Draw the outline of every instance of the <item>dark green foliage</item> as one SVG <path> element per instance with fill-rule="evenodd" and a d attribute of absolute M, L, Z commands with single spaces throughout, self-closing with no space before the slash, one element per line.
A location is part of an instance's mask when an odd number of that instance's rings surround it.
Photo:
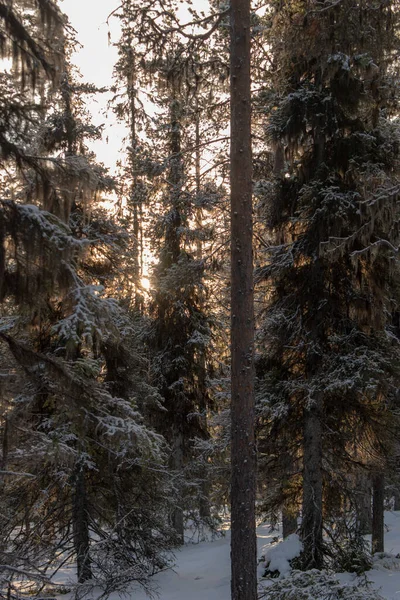
<path fill-rule="evenodd" d="M 388 429 L 389 415 L 385 409 L 395 401 L 400 362 L 396 342 L 388 333 L 394 308 L 400 299 L 391 292 L 398 273 L 392 256 L 399 244 L 396 171 L 398 158 L 398 125 L 390 119 L 396 96 L 390 56 L 397 46 L 392 6 L 350 1 L 327 6 L 322 10 L 312 3 L 303 7 L 287 5 L 282 13 L 275 13 L 270 34 L 280 69 L 273 77 L 278 96 L 274 95 L 266 131 L 277 152 L 284 152 L 273 188 L 265 197 L 265 214 L 273 242 L 266 252 L 266 263 L 257 272 L 259 283 L 264 282 L 267 301 L 259 336 L 261 354 L 258 364 L 259 387 L 260 445 L 266 454 L 265 465 L 280 464 L 276 445 L 287 443 L 288 465 L 298 465 L 288 473 L 287 483 L 276 486 L 276 502 L 283 502 L 287 495 L 299 504 L 299 478 L 307 465 L 301 466 L 301 457 L 307 441 L 303 428 L 312 407 L 319 407 L 321 423 L 321 476 L 326 483 L 323 512 L 327 519 L 332 511 L 342 514 L 351 497 L 358 461 L 365 465 L 380 464 L 394 438 Z M 380 33 L 377 41 L 368 35 L 374 29 Z M 337 488 L 336 500 L 331 503 L 328 496 Z M 292 39 L 290 47 L 279 40 Z"/>
<path fill-rule="evenodd" d="M 158 391 L 150 384 L 144 348 L 143 319 L 132 319 L 113 295 L 121 285 L 116 266 L 130 243 L 130 237 L 96 203 L 115 186 L 103 166 L 96 165 L 86 146 L 86 139 L 100 137 L 100 131 L 88 122 L 83 95 L 97 92 L 93 86 L 76 83 L 65 57 L 64 38 L 58 54 L 62 62 L 62 76 L 47 90 L 50 112 L 27 102 L 35 90 L 16 92 L 4 109 L 4 137 L 13 140 L 11 150 L 2 153 L 7 172 L 0 208 L 1 228 L 2 313 L 0 333 L 9 350 L 2 348 L 12 368 L 24 374 L 5 398 L 2 409 L 8 420 L 3 432 L 7 452 L 3 453 L 3 466 L 11 472 L 2 482 L 2 564 L 7 565 L 1 586 L 13 590 L 13 568 L 22 570 L 17 578 L 49 585 L 49 578 L 62 562 L 76 559 L 79 595 L 100 584 L 106 594 L 116 590 L 122 592 L 134 581 L 148 588 L 150 576 L 170 564 L 170 549 L 177 541 L 168 521 L 176 496 L 167 469 L 168 448 L 163 437 L 149 428 L 149 406 L 160 404 Z M 43 27 L 51 35 L 51 14 L 47 11 Z M 7 85 L 23 85 L 16 75 Z M 44 11 L 47 2 L 37 3 Z M 15 9 L 26 5 L 14 2 Z"/>
<path fill-rule="evenodd" d="M 350 583 L 342 583 L 332 575 L 325 571 L 312 570 L 305 573 L 300 571 L 294 571 L 291 576 L 279 580 L 270 586 L 267 585 L 259 597 L 266 600 L 307 600 L 315 598 L 322 600 L 381 600 L 382 598 L 379 593 L 372 589 L 368 582 L 360 580 Z"/>

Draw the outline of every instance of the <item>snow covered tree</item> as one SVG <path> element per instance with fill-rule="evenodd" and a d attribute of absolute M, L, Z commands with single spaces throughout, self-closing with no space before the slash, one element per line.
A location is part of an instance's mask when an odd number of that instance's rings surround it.
<path fill-rule="evenodd" d="M 7 154 L 10 169 L 4 172 L 4 196 L 1 203 L 2 293 L 1 338 L 9 347 L 8 359 L 25 375 L 6 409 L 8 415 L 3 433 L 7 450 L 3 457 L 11 473 L 3 482 L 4 518 L 2 524 L 3 560 L 11 575 L 2 582 L 12 587 L 13 574 L 48 584 L 51 573 L 60 567 L 61 555 L 66 560 L 76 557 L 78 582 L 82 585 L 102 585 L 106 593 L 125 589 L 133 580 L 147 586 L 150 575 L 169 563 L 168 550 L 176 541 L 167 521 L 174 495 L 167 472 L 167 449 L 164 439 L 149 428 L 143 416 L 145 404 L 160 402 L 156 389 L 150 385 L 141 335 L 135 323 L 106 292 L 116 287 L 109 274 L 127 243 L 126 236 L 95 206 L 100 194 L 113 184 L 102 166 L 96 165 L 85 144 L 86 139 L 100 134 L 86 119 L 82 94 L 95 92 L 93 87 L 75 82 L 65 56 L 57 87 L 46 89 L 50 109 L 25 125 L 22 151 Z M 21 172 L 12 170 L 17 158 Z"/>
<path fill-rule="evenodd" d="M 191 9 L 192 22 L 199 31 L 192 34 L 193 25 L 182 25 L 177 16 L 177 4 L 139 3 L 130 1 L 123 3 L 120 11 L 123 27 L 123 36 L 120 43 L 120 61 L 117 68 L 130 83 L 118 107 L 118 113 L 129 116 L 131 127 L 130 161 L 125 172 L 131 170 L 129 185 L 134 196 L 140 195 L 142 220 L 140 226 L 154 258 L 151 281 L 151 298 L 146 308 L 152 321 L 149 337 L 153 377 L 163 399 L 164 413 L 154 414 L 152 418 L 156 429 L 165 435 L 171 446 L 171 460 L 182 501 L 171 517 L 183 540 L 183 507 L 197 520 L 201 518 L 209 521 L 210 512 L 206 477 L 207 461 L 197 459 L 194 438 L 208 439 L 207 416 L 210 394 L 207 380 L 212 337 L 208 290 L 206 286 L 207 252 L 215 226 L 211 219 L 212 211 L 221 198 L 221 188 L 211 181 L 204 155 L 216 140 L 226 141 L 220 132 L 221 126 L 214 114 L 221 110 L 215 98 L 211 80 L 218 78 L 221 60 L 204 48 L 205 40 L 215 29 L 213 21 L 219 22 L 219 12 L 206 17 Z M 151 118 L 146 113 L 143 98 L 152 103 Z M 130 215 L 135 222 L 135 213 L 133 209 Z"/>
<path fill-rule="evenodd" d="M 191 229 L 191 220 L 195 221 L 196 207 L 192 193 L 188 187 L 182 144 L 185 124 L 185 99 L 177 85 L 181 74 L 170 72 L 179 66 L 174 64 L 176 55 L 170 54 L 165 65 L 165 79 L 172 82 L 167 85 L 165 101 L 168 105 L 168 143 L 167 184 L 161 191 L 162 214 L 157 223 L 157 254 L 159 261 L 153 270 L 154 300 L 150 306 L 150 313 L 153 319 L 151 338 L 154 378 L 163 399 L 164 406 L 168 411 L 163 419 L 162 429 L 171 445 L 171 466 L 178 479 L 182 503 L 188 496 L 184 485 L 190 485 L 190 480 L 185 482 L 184 469 L 189 472 L 193 451 L 191 439 L 197 436 L 203 437 L 207 432 L 202 432 L 204 419 L 207 409 L 207 390 L 205 386 L 206 370 L 205 357 L 211 334 L 210 324 L 204 311 L 204 286 L 203 282 L 204 264 L 201 256 L 197 259 L 194 244 L 196 232 Z M 183 538 L 183 505 L 176 509 L 173 516 L 174 526 Z"/>
<path fill-rule="evenodd" d="M 397 340 L 391 333 L 391 317 L 400 300 L 393 292 L 397 274 L 393 252 L 398 246 L 398 124 L 394 119 L 397 103 L 397 77 L 393 59 L 398 47 L 395 7 L 389 3 L 346 0 L 340 3 L 271 5 L 269 37 L 274 58 L 272 88 L 266 108 L 270 115 L 265 131 L 275 151 L 275 183 L 264 187 L 264 218 L 272 238 L 265 265 L 258 270 L 260 281 L 265 281 L 265 313 L 260 335 L 259 396 L 262 424 L 280 440 L 289 434 L 292 463 L 302 462 L 302 508 L 303 568 L 322 568 L 325 552 L 322 535 L 323 519 L 329 519 L 329 496 L 336 487 L 339 497 L 350 494 L 359 463 L 366 469 L 382 468 L 387 451 L 389 408 L 395 400 L 399 361 Z"/>

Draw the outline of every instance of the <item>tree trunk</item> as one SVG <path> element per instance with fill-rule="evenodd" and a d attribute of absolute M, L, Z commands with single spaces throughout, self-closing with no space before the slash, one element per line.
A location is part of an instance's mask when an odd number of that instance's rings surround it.
<path fill-rule="evenodd" d="M 210 493 L 210 486 L 207 480 L 203 479 L 201 486 L 201 493 L 199 501 L 199 514 L 201 519 L 208 520 L 211 516 L 210 497 L 209 499 Z"/>
<path fill-rule="evenodd" d="M 166 261 L 164 265 L 167 268 L 178 262 L 181 251 L 181 237 L 180 228 L 182 224 L 181 206 L 183 179 L 183 166 L 181 148 L 181 106 L 174 89 L 170 107 L 170 149 L 171 155 L 169 173 L 169 191 L 171 199 L 171 210 L 166 227 L 165 237 Z"/>
<path fill-rule="evenodd" d="M 394 505 L 393 510 L 396 511 L 400 511 L 400 491 L 397 487 L 394 492 Z"/>
<path fill-rule="evenodd" d="M 360 535 L 372 534 L 372 506 L 371 483 L 369 477 L 363 474 L 357 478 L 357 529 Z"/>
<path fill-rule="evenodd" d="M 90 547 L 89 524 L 87 500 L 85 474 L 83 466 L 78 464 L 76 470 L 74 484 L 74 489 L 72 503 L 74 545 L 76 555 L 77 563 L 78 582 L 83 583 L 88 580 L 92 579 L 91 563 L 89 553 Z"/>
<path fill-rule="evenodd" d="M 282 535 L 284 539 L 290 535 L 297 532 L 298 526 L 299 509 L 296 500 L 290 490 L 291 484 L 295 475 L 299 471 L 298 458 L 295 459 L 290 451 L 283 448 L 290 448 L 290 436 L 285 436 L 282 440 L 282 447 L 280 451 L 280 456 L 282 473 L 286 480 L 283 485 L 282 490 L 284 501 L 282 509 Z"/>
<path fill-rule="evenodd" d="M 298 515 L 296 511 L 291 508 L 284 506 L 282 513 L 282 535 L 284 539 L 290 535 L 296 533 L 298 525 L 297 523 Z"/>
<path fill-rule="evenodd" d="M 183 435 L 178 429 L 173 432 L 171 463 L 172 470 L 176 473 L 178 482 L 181 477 L 183 477 L 184 461 L 184 440 Z M 182 505 L 176 505 L 171 518 L 172 525 L 176 532 L 179 544 L 184 545 L 184 514 Z M 180 489 L 179 497 L 183 503 L 183 490 Z M 178 484 L 178 488 L 183 487 Z"/>
<path fill-rule="evenodd" d="M 200 111 L 197 98 L 196 99 L 195 130 L 195 144 L 196 148 L 195 155 L 195 171 L 196 193 L 199 197 L 201 189 L 201 150 L 200 146 L 201 142 L 200 127 Z M 201 206 L 198 206 L 196 210 L 195 217 L 196 228 L 199 232 L 203 226 L 203 212 Z M 196 258 L 201 261 L 203 257 L 203 245 L 201 236 L 197 236 L 196 243 Z"/>
<path fill-rule="evenodd" d="M 199 357 L 200 365 L 198 379 L 199 409 L 201 416 L 201 433 L 205 439 L 209 439 L 210 435 L 208 431 L 207 416 L 208 400 L 207 385 L 206 381 L 207 373 L 205 349 Z M 201 157 L 200 110 L 197 96 L 196 99 L 195 126 L 195 171 L 196 193 L 199 197 L 201 189 Z M 208 480 L 207 468 L 203 468 L 201 474 L 202 480 L 200 488 L 199 509 L 199 514 L 202 519 L 209 519 L 211 516 L 210 499 L 210 484 Z M 203 217 L 201 205 L 196 209 L 195 218 L 196 229 L 200 232 L 203 227 Z M 203 260 L 203 243 L 200 235 L 198 235 L 196 241 L 196 259 L 199 261 Z M 198 298 L 199 308 L 204 309 L 205 302 L 205 296 L 201 288 L 198 292 Z"/>
<path fill-rule="evenodd" d="M 384 552 L 384 474 L 376 474 L 373 479 L 373 501 L 372 524 L 372 553 L 380 552 Z"/>
<path fill-rule="evenodd" d="M 129 55 L 129 65 L 127 75 L 127 92 L 129 103 L 131 157 L 131 169 L 132 183 L 130 193 L 130 207 L 132 211 L 132 223 L 134 243 L 131 249 L 131 253 L 133 265 L 133 277 L 135 293 L 134 304 L 135 310 L 142 311 L 143 307 L 143 295 L 141 291 L 142 263 L 142 246 L 141 223 L 140 217 L 142 209 L 141 189 L 138 194 L 139 183 L 139 179 L 137 171 L 137 148 L 138 144 L 136 128 L 137 113 L 136 104 L 136 59 L 131 40 L 129 35 L 127 42 L 129 46 L 128 57 Z"/>
<path fill-rule="evenodd" d="M 323 478 L 322 473 L 322 426 L 321 422 L 322 412 L 322 406 L 319 400 L 314 406 L 304 410 L 304 439 L 303 470 L 303 502 L 301 535 L 303 543 L 303 565 L 305 569 L 321 569 L 323 565 L 322 507 Z"/>
<path fill-rule="evenodd" d="M 7 466 L 8 457 L 9 439 L 9 424 L 7 416 L 7 414 L 4 418 L 4 427 L 2 445 L 2 455 L 1 462 L 0 462 L 2 470 L 6 470 Z"/>
<path fill-rule="evenodd" d="M 231 0 L 231 48 L 230 52 L 231 84 L 231 299 L 231 465 L 232 472 L 231 477 L 231 600 L 257 600 L 257 586 L 256 567 L 257 561 L 255 523 L 256 463 L 254 423 L 254 311 L 252 237 L 252 178 L 251 123 L 250 48 L 250 0 Z"/>

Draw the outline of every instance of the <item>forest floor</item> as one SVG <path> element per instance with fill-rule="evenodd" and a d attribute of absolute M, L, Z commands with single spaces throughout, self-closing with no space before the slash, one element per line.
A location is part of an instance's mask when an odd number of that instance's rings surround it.
<path fill-rule="evenodd" d="M 376 563 L 376 567 L 367 573 L 367 577 L 379 591 L 382 596 L 389 600 L 400 600 L 400 563 L 398 569 L 388 569 L 384 567 L 385 561 L 383 560 Z M 395 512 L 385 512 L 385 552 L 395 556 L 400 555 L 400 511 Z"/>
<path fill-rule="evenodd" d="M 174 568 L 163 572 L 153 578 L 155 597 L 161 600 L 229 600 L 230 596 L 230 533 L 228 530 L 224 536 L 211 541 L 187 544 L 181 549 L 176 552 L 176 563 Z M 400 560 L 392 560 L 388 558 L 376 562 L 376 567 L 367 573 L 367 578 L 382 597 L 388 600 L 400 600 Z M 386 512 L 385 517 L 385 551 L 392 555 L 400 554 L 400 512 Z M 276 546 L 279 530 L 270 531 L 269 524 L 258 527 L 258 557 L 262 556 Z M 130 596 L 136 600 L 148 600 L 146 593 L 140 589 L 132 589 Z M 350 581 L 357 577 L 352 574 L 344 574 L 338 577 L 342 580 Z M 110 600 L 117 600 L 118 596 L 111 595 Z M 259 571 L 260 577 L 263 570 L 261 565 Z M 66 600 L 68 596 L 58 596 Z"/>

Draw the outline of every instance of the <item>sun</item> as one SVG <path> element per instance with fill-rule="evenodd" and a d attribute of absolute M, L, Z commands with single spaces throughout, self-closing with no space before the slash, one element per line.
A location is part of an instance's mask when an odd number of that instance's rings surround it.
<path fill-rule="evenodd" d="M 151 286 L 150 285 L 150 281 L 148 277 L 142 277 L 141 280 L 141 286 L 144 290 L 148 292 L 149 291 Z"/>

